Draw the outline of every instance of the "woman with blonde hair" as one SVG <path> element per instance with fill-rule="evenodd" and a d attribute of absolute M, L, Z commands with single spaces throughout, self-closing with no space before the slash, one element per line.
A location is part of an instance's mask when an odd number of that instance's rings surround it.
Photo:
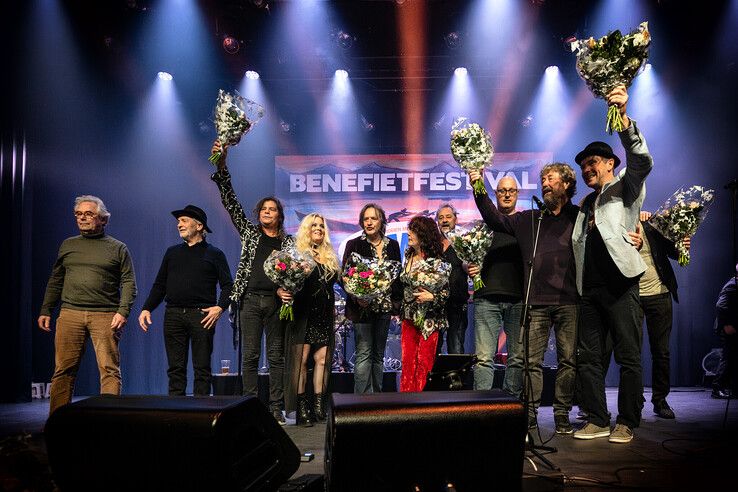
<path fill-rule="evenodd" d="M 317 265 L 299 292 L 292 293 L 280 288 L 276 291 L 283 301 L 293 300 L 294 321 L 289 322 L 286 331 L 286 372 L 285 405 L 288 414 L 296 410 L 296 424 L 306 426 L 312 426 L 314 421 L 325 421 L 325 395 L 331 370 L 331 362 L 334 344 L 334 304 L 335 300 L 333 288 L 339 273 L 339 263 L 331 242 L 326 220 L 320 214 L 313 213 L 307 215 L 302 221 L 296 235 L 296 250 L 311 256 Z M 313 374 L 312 380 L 313 392 L 312 402 L 306 392 L 308 369 L 311 353 Z"/>

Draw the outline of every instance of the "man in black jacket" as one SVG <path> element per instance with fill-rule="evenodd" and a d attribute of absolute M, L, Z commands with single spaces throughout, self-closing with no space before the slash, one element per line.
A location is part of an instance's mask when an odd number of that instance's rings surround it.
<path fill-rule="evenodd" d="M 662 235 L 647 221 L 651 216 L 651 212 L 641 211 L 640 216 L 643 243 L 640 252 L 641 257 L 646 265 L 646 270 L 639 280 L 640 306 L 640 323 L 645 318 L 652 361 L 652 401 L 655 414 L 666 419 L 672 419 L 676 416 L 666 400 L 670 387 L 670 360 L 669 343 L 672 326 L 672 300 L 678 303 L 677 282 L 669 258 L 677 259 L 676 245 Z"/>
<path fill-rule="evenodd" d="M 736 274 L 723 286 L 716 304 L 716 312 L 715 329 L 722 342 L 722 354 L 713 384 L 712 397 L 721 399 L 734 397 L 734 393 L 738 388 L 738 336 L 735 332 L 738 328 L 738 298 L 736 294 L 736 288 L 738 277 L 738 263 L 736 269 Z"/>
<path fill-rule="evenodd" d="M 446 331 L 447 354 L 465 354 L 464 342 L 468 323 L 467 310 L 467 305 L 469 297 L 468 284 L 468 278 L 462 262 L 459 258 L 450 242 L 444 235 L 456 228 L 458 212 L 451 203 L 443 203 L 436 211 L 436 221 L 444 237 L 443 244 L 443 259 L 452 266 L 449 282 L 450 293 L 446 308 L 447 316 L 449 325 Z M 438 342 L 438 353 L 440 353 L 443 345 L 443 333 L 440 332 Z"/>

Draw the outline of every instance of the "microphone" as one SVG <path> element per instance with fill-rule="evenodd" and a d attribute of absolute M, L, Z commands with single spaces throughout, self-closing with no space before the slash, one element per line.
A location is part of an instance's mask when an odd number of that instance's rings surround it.
<path fill-rule="evenodd" d="M 535 203 L 537 207 L 541 212 L 543 214 L 549 214 L 551 213 L 547 206 L 540 200 L 537 196 L 533 195 L 532 198 Z"/>

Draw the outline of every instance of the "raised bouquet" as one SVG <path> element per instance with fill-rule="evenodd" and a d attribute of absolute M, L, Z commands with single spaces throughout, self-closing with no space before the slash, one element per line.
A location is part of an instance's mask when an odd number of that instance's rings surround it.
<path fill-rule="evenodd" d="M 264 272 L 270 279 L 282 288 L 294 294 L 300 290 L 316 265 L 312 257 L 298 251 L 293 247 L 282 250 L 273 250 L 264 262 Z M 279 314 L 279 319 L 293 321 L 294 317 L 292 305 L 294 301 L 283 301 Z"/>
<path fill-rule="evenodd" d="M 231 94 L 220 89 L 214 110 L 214 122 L 218 140 L 224 146 L 232 146 L 239 143 L 243 135 L 249 132 L 253 127 L 264 115 L 264 108 L 256 102 L 244 98 L 237 93 Z M 209 158 L 210 162 L 215 165 L 220 159 L 223 152 L 215 152 Z"/>
<path fill-rule="evenodd" d="M 450 241 L 459 258 L 465 262 L 479 265 L 480 269 L 493 240 L 493 233 L 485 223 L 481 221 L 477 221 L 470 230 L 465 230 L 460 228 L 447 232 L 446 235 Z M 473 287 L 475 291 L 485 286 L 480 273 L 473 277 Z"/>
<path fill-rule="evenodd" d="M 576 53 L 577 60 L 576 64 L 578 73 L 595 96 L 604 99 L 614 89 L 619 85 L 629 86 L 641 70 L 648 58 L 648 52 L 651 40 L 647 22 L 642 22 L 636 30 L 623 36 L 619 30 L 613 31 L 598 39 L 591 37 L 585 40 L 576 40 L 571 43 L 571 50 Z M 623 130 L 623 121 L 617 106 L 612 105 L 608 108 L 606 129 L 611 135 L 613 131 L 619 132 Z"/>
<path fill-rule="evenodd" d="M 714 198 L 714 190 L 695 185 L 687 189 L 681 188 L 674 193 L 650 218 L 648 222 L 666 238 L 674 243 L 679 255 L 678 262 L 680 266 L 687 266 L 690 261 L 690 253 L 683 241 L 693 235 L 706 216 L 708 209 Z"/>
<path fill-rule="evenodd" d="M 397 278 L 401 269 L 400 261 L 392 260 L 379 260 L 375 258 L 366 258 L 354 252 L 350 256 L 343 273 L 343 287 L 346 292 L 360 300 L 371 301 L 389 290 L 393 281 Z"/>
<path fill-rule="evenodd" d="M 451 269 L 451 265 L 438 258 L 428 258 L 424 260 L 416 260 L 408 271 L 404 271 L 401 276 L 402 281 L 408 289 L 414 292 L 424 289 L 434 294 L 438 294 L 443 288 L 448 286 Z M 413 319 L 413 323 L 422 332 L 428 307 L 428 303 L 417 303 Z"/>
<path fill-rule="evenodd" d="M 451 133 L 450 145 L 452 156 L 462 169 L 468 172 L 470 170 L 479 170 L 483 178 L 474 183 L 473 188 L 475 195 L 481 195 L 486 194 L 486 189 L 484 185 L 483 170 L 492 160 L 494 153 L 490 134 L 486 131 L 477 123 L 468 123 L 467 118 L 461 117 L 454 122 Z"/>

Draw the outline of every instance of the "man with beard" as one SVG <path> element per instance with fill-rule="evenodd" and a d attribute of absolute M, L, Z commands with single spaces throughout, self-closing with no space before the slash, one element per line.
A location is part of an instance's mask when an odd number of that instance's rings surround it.
<path fill-rule="evenodd" d="M 577 335 L 578 299 L 571 236 L 579 208 L 571 203 L 571 197 L 576 193 L 576 178 L 572 167 L 563 163 L 552 163 L 544 166 L 540 174 L 545 210 L 531 210 L 505 215 L 495 206 L 487 195 L 474 195 L 475 201 L 484 220 L 492 230 L 512 235 L 517 239 L 523 259 L 523 280 L 525 293 L 531 267 L 529 261 L 533 255 L 537 223 L 541 214 L 540 231 L 533 270 L 529 301 L 528 368 L 530 376 L 527 391 L 530 402 L 528 421 L 530 427 L 537 427 L 537 409 L 540 404 L 542 388 L 542 372 L 541 363 L 548 344 L 549 332 L 552 324 L 555 332 L 558 364 L 553 405 L 556 433 L 570 435 L 573 431 L 569 418 L 573 398 L 576 364 L 575 359 Z M 482 178 L 478 171 L 471 171 L 469 175 L 472 183 Z"/>
<path fill-rule="evenodd" d="M 464 342 L 468 322 L 467 313 L 467 305 L 469 296 L 467 275 L 462 262 L 457 255 L 446 234 L 451 231 L 455 230 L 457 222 L 457 211 L 451 203 L 443 203 L 436 211 L 436 221 L 443 236 L 443 259 L 452 266 L 449 281 L 450 293 L 446 308 L 446 312 L 449 325 L 446 331 L 447 354 L 465 354 Z M 439 333 L 437 352 L 440 353 L 443 345 L 443 333 Z"/>

